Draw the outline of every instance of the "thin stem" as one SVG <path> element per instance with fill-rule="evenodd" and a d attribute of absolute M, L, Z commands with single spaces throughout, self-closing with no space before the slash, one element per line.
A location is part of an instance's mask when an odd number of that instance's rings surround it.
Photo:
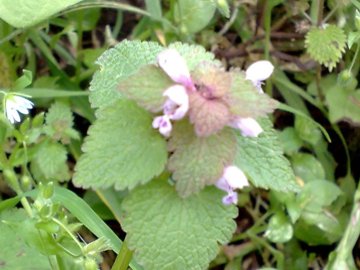
<path fill-rule="evenodd" d="M 339 6 L 339 5 L 337 2 L 336 5 L 327 15 L 324 19 L 323 18 L 322 24 L 325 24 L 337 10 Z"/>
<path fill-rule="evenodd" d="M 127 245 L 127 241 L 126 236 L 116 259 L 111 269 L 112 270 L 127 270 L 129 266 L 130 261 L 131 261 L 133 253 L 134 252 L 130 250 Z"/>
<path fill-rule="evenodd" d="M 23 32 L 23 29 L 18 29 L 14 31 L 4 38 L 0 40 L 0 45 L 1 45 L 6 42 L 12 39 Z"/>
<path fill-rule="evenodd" d="M 26 197 L 22 197 L 20 201 L 25 210 L 31 219 L 33 216 L 33 212 L 31 207 Z"/>
<path fill-rule="evenodd" d="M 340 139 L 343 145 L 347 160 L 347 175 L 350 175 L 351 173 L 351 160 L 350 155 L 347 144 L 346 140 L 343 135 L 339 127 L 335 124 L 333 124 L 332 127 L 335 132 L 336 132 Z"/>
<path fill-rule="evenodd" d="M 237 2 L 235 2 L 234 7 L 234 11 L 233 11 L 231 16 L 227 23 L 224 26 L 219 32 L 218 34 L 222 36 L 223 35 L 228 31 L 235 21 L 237 17 L 239 10 L 239 8 Z"/>
<path fill-rule="evenodd" d="M 334 259 L 330 260 L 324 269 L 331 270 L 341 269 L 343 269 L 346 263 L 346 269 L 355 269 L 354 261 L 352 255 L 352 251 L 360 235 L 360 184 L 359 184 L 355 193 L 354 198 L 354 203 L 349 221 L 342 238 L 339 244 L 336 249 L 334 256 Z"/>
<path fill-rule="evenodd" d="M 55 218 L 52 218 L 52 222 L 53 221 L 66 231 L 69 236 L 70 236 L 80 249 L 83 254 L 83 247 L 78 240 L 74 235 L 62 222 Z"/>
<path fill-rule="evenodd" d="M 270 43 L 271 25 L 271 14 L 273 6 L 268 2 L 270 1 L 266 1 L 265 9 L 264 14 L 264 25 L 265 35 L 265 39 L 264 58 L 268 60 L 270 56 Z"/>
<path fill-rule="evenodd" d="M 358 57 L 358 56 L 360 49 L 360 43 L 358 43 L 357 46 L 355 54 L 352 60 L 352 62 L 349 69 L 350 71 L 350 73 L 352 69 Z"/>

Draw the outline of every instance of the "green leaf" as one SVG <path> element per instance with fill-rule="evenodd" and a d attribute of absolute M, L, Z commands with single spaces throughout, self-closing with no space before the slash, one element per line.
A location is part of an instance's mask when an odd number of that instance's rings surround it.
<path fill-rule="evenodd" d="M 31 170 L 37 180 L 42 181 L 51 181 L 55 180 L 60 181 L 69 180 L 70 176 L 68 167 L 66 162 L 67 160 L 67 152 L 65 147 L 59 143 L 55 142 L 47 141 L 41 145 L 36 153 L 31 163 Z"/>
<path fill-rule="evenodd" d="M 52 139 L 61 141 L 64 145 L 70 143 L 70 139 L 79 139 L 80 137 L 76 130 L 72 128 L 73 126 L 73 117 L 72 112 L 70 108 L 67 104 L 60 102 L 56 102 L 52 104 L 46 116 L 46 125 L 45 130 L 46 134 L 52 138 Z"/>
<path fill-rule="evenodd" d="M 98 59 L 97 63 L 100 67 L 100 70 L 95 73 L 90 87 L 90 102 L 93 108 L 101 108 L 111 104 L 121 97 L 118 87 L 119 82 L 137 71 L 142 65 L 152 64 L 156 62 L 156 55 L 163 49 L 159 44 L 152 42 L 128 41 L 124 41 L 114 47 L 108 50 Z"/>
<path fill-rule="evenodd" d="M 230 128 L 224 129 L 222 131 L 207 137 L 198 137 L 194 132 L 194 127 L 186 121 L 182 121 L 175 124 L 169 144 L 169 151 L 174 152 L 169 160 L 168 169 L 173 173 L 173 177 L 176 182 L 176 188 L 181 197 L 185 197 L 198 192 L 207 185 L 213 185 L 221 177 L 225 166 L 231 165 L 235 154 L 236 144 L 236 139 L 234 133 Z"/>
<path fill-rule="evenodd" d="M 180 28 L 184 34 L 190 34 L 195 33 L 201 30 L 206 27 L 214 15 L 216 9 L 216 5 L 214 4 L 212 0 L 199 0 L 195 1 L 189 0 L 178 0 L 175 9 L 175 17 L 177 21 L 180 21 Z"/>
<path fill-rule="evenodd" d="M 349 50 L 354 45 L 352 44 L 358 43 L 360 39 L 360 32 L 350 32 L 348 35 L 347 43 Z"/>
<path fill-rule="evenodd" d="M 265 94 L 259 93 L 253 85 L 251 81 L 245 79 L 245 74 L 238 72 L 232 72 L 232 81 L 231 88 L 226 98 L 227 103 L 230 105 L 230 109 L 232 113 L 240 117 L 251 117 L 253 118 L 265 116 L 270 113 L 276 108 L 278 103 Z"/>
<path fill-rule="evenodd" d="M 48 258 L 39 252 L 38 250 L 28 243 L 29 234 L 36 238 L 40 237 L 34 224 L 28 218 L 24 210 L 12 209 L 14 210 L 2 212 L 0 216 L 0 245 L 1 249 L 0 256 L 0 269 L 3 270 L 28 269 L 33 269 L 46 270 L 51 269 Z"/>
<path fill-rule="evenodd" d="M 11 90 L 16 92 L 22 90 L 28 86 L 32 83 L 32 75 L 31 71 L 25 70 L 23 70 L 23 75 L 16 80 Z M 1 7 L 1 2 L 0 5 Z M 0 12 L 1 14 L 1 10 Z"/>
<path fill-rule="evenodd" d="M 315 146 L 319 143 L 322 138 L 322 134 L 321 131 L 318 127 L 313 121 L 309 121 L 305 118 L 301 116 L 296 115 L 295 118 L 295 129 L 298 136 L 304 141 L 309 143 L 314 146 Z"/>
<path fill-rule="evenodd" d="M 145 0 L 146 10 L 150 13 L 153 18 L 157 19 L 161 19 L 162 17 L 162 12 L 161 1 L 159 0 Z"/>
<path fill-rule="evenodd" d="M 341 213 L 339 217 L 334 217 L 331 213 L 327 212 L 322 213 L 316 212 L 307 212 L 302 214 L 301 218 L 296 224 L 294 233 L 297 238 L 311 245 L 328 245 L 333 243 L 339 240 L 344 233 L 345 229 L 345 225 L 348 220 L 346 213 Z"/>
<path fill-rule="evenodd" d="M 346 36 L 341 28 L 335 25 L 328 25 L 321 28 L 313 28 L 307 33 L 305 42 L 307 50 L 311 57 L 317 61 L 321 64 L 325 65 L 331 71 L 335 67 L 337 62 L 341 59 L 342 53 L 346 52 L 345 51 L 346 43 Z"/>
<path fill-rule="evenodd" d="M 82 0 L 55 0 L 51 1 L 45 0 L 2 0 L 0 3 L 0 18 L 13 26 L 20 28 L 32 26 L 48 18 L 54 14 L 66 8 L 71 5 L 76 4 Z"/>
<path fill-rule="evenodd" d="M 303 153 L 298 153 L 294 155 L 293 155 L 291 159 L 293 168 L 296 176 L 301 178 L 305 183 L 317 180 L 321 180 L 325 179 L 325 171 L 322 165 L 318 160 L 318 159 L 311 154 Z"/>
<path fill-rule="evenodd" d="M 98 112 L 98 118 L 90 128 L 86 139 L 83 148 L 84 153 L 79 160 L 75 169 L 74 182 L 76 185 L 84 187 L 103 188 L 113 186 L 117 189 L 133 189 L 136 185 L 146 183 L 163 171 L 167 160 L 167 154 L 166 143 L 158 131 L 152 128 L 152 123 L 153 117 L 146 111 L 136 105 L 133 101 L 125 100 L 118 100 L 117 102 Z"/>
<path fill-rule="evenodd" d="M 129 248 L 135 250 L 135 259 L 148 270 L 169 269 L 206 269 L 210 261 L 214 259 L 219 249 L 219 244 L 224 244 L 229 241 L 236 227 L 235 221 L 231 220 L 237 216 L 237 209 L 233 206 L 224 206 L 221 201 L 223 192 L 213 187 L 208 187 L 197 194 L 184 199 L 180 198 L 173 188 L 165 181 L 157 180 L 135 190 L 125 200 L 123 205 L 125 213 L 122 225 L 127 234 Z"/>
<path fill-rule="evenodd" d="M 333 86 L 327 93 L 325 97 L 329 108 L 329 118 L 332 123 L 335 123 L 339 121 L 344 120 L 349 121 L 355 124 L 360 124 L 360 90 L 354 90 L 343 89 L 337 86 Z"/>
<path fill-rule="evenodd" d="M 265 233 L 265 236 L 271 241 L 275 243 L 284 243 L 288 241 L 292 238 L 293 234 L 293 228 L 287 217 L 285 216 L 283 212 L 277 211 L 271 218 L 269 222 L 268 227 Z"/>
<path fill-rule="evenodd" d="M 218 10 L 224 17 L 229 18 L 230 18 L 230 10 L 229 5 L 227 0 L 213 0 L 214 3 L 215 1 Z"/>
<path fill-rule="evenodd" d="M 295 181 L 295 176 L 290 166 L 289 162 L 283 155 L 282 148 L 280 144 L 276 133 L 269 119 L 263 118 L 258 120 L 264 130 L 257 138 L 244 137 L 238 134 L 237 138 L 238 148 L 234 163 L 246 173 L 250 177 L 250 181 L 257 187 L 279 191 L 298 191 L 299 187 Z"/>
<path fill-rule="evenodd" d="M 296 153 L 301 148 L 303 144 L 301 140 L 293 127 L 287 127 L 279 133 L 279 139 L 281 142 L 282 147 L 286 155 L 292 155 Z"/>
<path fill-rule="evenodd" d="M 159 68 L 154 65 L 146 65 L 134 74 L 129 76 L 126 80 L 121 81 L 118 88 L 123 95 L 128 98 L 134 100 L 137 104 L 146 109 L 152 112 L 158 112 L 162 110 L 163 103 L 165 102 L 165 97 L 163 97 L 163 92 L 169 87 L 175 84 L 166 74 L 163 70 Z"/>
<path fill-rule="evenodd" d="M 331 205 L 342 193 L 341 189 L 335 184 L 331 182 L 324 180 L 317 180 L 306 183 L 306 184 L 297 198 L 297 201 L 300 206 L 305 209 L 305 208 L 313 212 L 321 212 L 324 207 Z"/>

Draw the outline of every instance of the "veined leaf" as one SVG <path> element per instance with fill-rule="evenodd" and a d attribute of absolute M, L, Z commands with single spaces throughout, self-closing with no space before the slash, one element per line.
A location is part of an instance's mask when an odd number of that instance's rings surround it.
<path fill-rule="evenodd" d="M 288 160 L 284 156 L 276 134 L 269 119 L 265 118 L 258 120 L 264 130 L 257 138 L 248 137 L 244 137 L 239 134 L 237 137 L 238 148 L 234 163 L 246 173 L 250 177 L 250 181 L 257 187 L 279 191 L 298 191 L 300 187 L 295 183 L 295 176 L 291 168 Z"/>
<path fill-rule="evenodd" d="M 313 28 L 307 33 L 305 42 L 307 50 L 311 57 L 317 61 L 321 64 L 325 65 L 331 71 L 335 67 L 337 62 L 341 59 L 342 53 L 345 52 L 346 42 L 346 36 L 341 28 L 335 25 L 327 25 L 326 27 L 320 28 Z"/>
<path fill-rule="evenodd" d="M 235 229 L 236 225 L 232 219 L 236 217 L 237 211 L 233 205 L 226 206 L 220 201 L 224 193 L 213 187 L 208 187 L 197 194 L 184 199 L 180 198 L 173 187 L 163 180 L 157 180 L 131 191 L 130 196 L 126 198 L 123 205 L 125 213 L 122 225 L 127 234 L 129 248 L 135 250 L 135 259 L 148 270 L 199 269 L 206 269 L 209 263 L 216 255 L 219 249 L 218 245 L 229 241 Z"/>
<path fill-rule="evenodd" d="M 22 28 L 32 26 L 48 18 L 54 14 L 66 8 L 71 5 L 76 4 L 82 0 L 54 0 L 50 1 L 46 0 L 2 0 L 0 3 L 0 18 L 13 26 Z"/>
<path fill-rule="evenodd" d="M 84 152 L 77 164 L 73 181 L 77 185 L 84 187 L 105 188 L 113 186 L 117 189 L 133 189 L 136 185 L 146 183 L 159 174 L 164 170 L 167 158 L 166 142 L 156 130 L 152 128 L 152 116 L 146 111 L 136 105 L 133 101 L 125 100 L 119 100 L 110 106 L 98 112 L 98 118 L 90 128 L 83 147 Z"/>
<path fill-rule="evenodd" d="M 236 140 L 234 132 L 229 128 L 222 130 L 222 131 L 207 137 L 198 137 L 194 132 L 194 127 L 186 121 L 182 121 L 175 124 L 169 144 L 169 151 L 174 151 L 169 160 L 168 166 L 169 170 L 173 172 L 173 177 L 176 182 L 176 188 L 180 195 L 185 197 L 198 192 L 207 185 L 212 185 L 220 178 L 223 173 L 224 167 L 230 165 L 233 161 L 236 149 Z"/>

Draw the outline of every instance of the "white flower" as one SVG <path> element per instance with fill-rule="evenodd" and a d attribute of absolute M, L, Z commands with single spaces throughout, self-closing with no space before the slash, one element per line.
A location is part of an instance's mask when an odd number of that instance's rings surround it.
<path fill-rule="evenodd" d="M 262 127 L 261 127 L 255 119 L 249 117 L 245 118 L 238 117 L 236 119 L 229 123 L 229 127 L 230 126 L 234 128 L 240 129 L 242 136 L 247 137 L 258 137 L 263 131 Z"/>
<path fill-rule="evenodd" d="M 220 189 L 225 191 L 229 194 L 223 197 L 223 203 L 226 204 L 237 203 L 237 193 L 233 190 L 237 189 L 241 189 L 247 186 L 249 186 L 249 183 L 244 173 L 238 167 L 234 166 L 227 166 L 224 170 L 222 177 L 217 181 L 215 185 Z"/>
<path fill-rule="evenodd" d="M 158 129 L 161 134 L 166 137 L 169 137 L 172 129 L 172 125 L 170 121 L 169 116 L 165 115 L 161 116 L 155 117 L 152 123 L 153 128 Z"/>
<path fill-rule="evenodd" d="M 168 97 L 167 101 L 165 102 L 163 106 L 163 110 L 165 115 L 168 115 L 171 120 L 179 120 L 183 118 L 186 114 L 189 108 L 189 98 L 186 92 L 186 90 L 184 86 L 180 85 L 176 85 L 169 87 L 162 95 Z"/>
<path fill-rule="evenodd" d="M 274 67 L 271 62 L 270 62 L 266 60 L 263 60 L 255 62 L 248 67 L 246 71 L 246 79 L 251 81 L 260 93 L 264 93 L 261 87 L 262 80 L 263 81 L 270 77 L 274 69 Z"/>
<path fill-rule="evenodd" d="M 191 78 L 190 73 L 185 60 L 178 52 L 177 50 L 173 49 L 167 49 L 158 54 L 157 59 L 158 64 L 169 77 L 175 82 L 181 84 L 190 89 L 195 88 Z"/>
<path fill-rule="evenodd" d="M 21 120 L 19 113 L 19 112 L 23 114 L 28 114 L 30 109 L 32 109 L 34 105 L 32 102 L 25 98 L 17 95 L 11 94 L 6 94 L 4 98 L 6 100 L 4 101 L 5 107 L 5 112 L 6 116 L 11 123 L 13 124 L 16 122 L 20 122 Z"/>

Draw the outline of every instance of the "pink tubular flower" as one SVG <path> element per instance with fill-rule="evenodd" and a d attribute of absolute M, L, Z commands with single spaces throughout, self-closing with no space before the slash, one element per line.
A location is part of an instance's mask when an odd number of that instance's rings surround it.
<path fill-rule="evenodd" d="M 153 128 L 159 128 L 159 132 L 166 137 L 170 136 L 172 128 L 171 120 L 180 120 L 185 116 L 189 108 L 189 98 L 187 92 L 195 89 L 195 87 L 190 76 L 190 73 L 184 59 L 175 49 L 167 49 L 158 54 L 157 59 L 158 64 L 163 71 L 176 83 L 164 91 L 163 96 L 167 96 L 167 99 L 163 105 L 163 111 L 164 115 L 156 117 L 153 122 Z"/>
<path fill-rule="evenodd" d="M 215 185 L 220 189 L 225 191 L 229 194 L 223 197 L 223 203 L 228 205 L 232 203 L 236 204 L 237 202 L 237 193 L 233 190 L 237 189 L 241 189 L 247 186 L 249 186 L 249 183 L 244 173 L 238 167 L 234 166 L 227 166 L 224 170 L 222 177 L 217 181 Z"/>
<path fill-rule="evenodd" d="M 246 79 L 251 81 L 261 94 L 263 91 L 261 87 L 262 81 L 263 81 L 270 77 L 274 69 L 274 67 L 271 62 L 270 62 L 266 60 L 263 60 L 255 62 L 248 67 L 246 71 Z"/>
<path fill-rule="evenodd" d="M 242 118 L 238 117 L 228 125 L 234 128 L 240 129 L 242 136 L 247 137 L 258 137 L 263 131 L 262 127 L 261 127 L 255 119 L 249 117 L 245 118 Z"/>
<path fill-rule="evenodd" d="M 158 54 L 157 59 L 158 64 L 163 70 L 173 81 L 191 89 L 194 87 L 186 62 L 183 57 L 179 54 L 177 50 L 173 49 L 167 49 Z"/>
<path fill-rule="evenodd" d="M 180 85 L 176 85 L 169 87 L 163 94 L 163 96 L 169 97 L 166 101 L 163 106 L 163 110 L 165 115 L 168 115 L 171 120 L 179 120 L 183 118 L 186 114 L 189 108 L 189 98 L 186 92 L 186 88 L 184 86 Z"/>
<path fill-rule="evenodd" d="M 172 129 L 172 125 L 168 116 L 166 115 L 161 116 L 155 117 L 152 123 L 153 128 L 158 129 L 161 134 L 166 137 L 169 137 Z"/>

